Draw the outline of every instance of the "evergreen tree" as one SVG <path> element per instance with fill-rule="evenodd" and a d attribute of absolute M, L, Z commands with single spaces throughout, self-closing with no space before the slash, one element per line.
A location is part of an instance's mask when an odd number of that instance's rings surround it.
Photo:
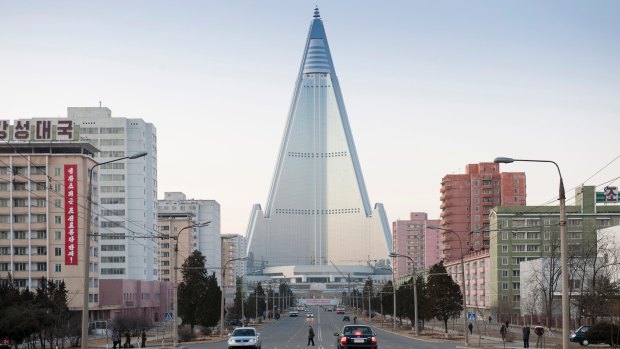
<path fill-rule="evenodd" d="M 217 284 L 217 280 L 214 274 L 209 277 L 205 268 L 206 260 L 200 251 L 195 250 L 184 262 L 181 269 L 183 280 L 178 287 L 178 313 L 184 324 L 189 324 L 192 330 L 196 324 L 207 326 L 215 326 L 219 318 L 221 292 Z"/>
<path fill-rule="evenodd" d="M 449 319 L 457 317 L 463 309 L 462 303 L 463 297 L 460 288 L 447 273 L 446 269 L 442 262 L 434 265 L 430 268 L 428 281 L 426 287 L 430 290 L 432 290 L 432 294 L 429 294 L 428 303 L 434 316 L 443 321 L 446 333 L 448 332 L 447 323 Z"/>
<path fill-rule="evenodd" d="M 237 277 L 235 297 L 234 296 L 234 301 L 232 306 L 228 308 L 227 319 L 241 319 L 242 317 L 241 311 L 242 291 L 242 284 L 243 280 L 239 277 Z"/>

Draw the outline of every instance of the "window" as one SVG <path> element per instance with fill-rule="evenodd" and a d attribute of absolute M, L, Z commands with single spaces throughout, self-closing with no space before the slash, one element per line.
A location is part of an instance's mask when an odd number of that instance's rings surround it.
<path fill-rule="evenodd" d="M 540 233 L 538 232 L 527 232 L 527 239 L 538 240 L 540 239 Z"/>
<path fill-rule="evenodd" d="M 46 239 L 47 237 L 47 232 L 44 230 L 40 230 L 42 231 L 32 231 L 32 235 L 31 233 L 32 238 L 37 239 Z"/>
<path fill-rule="evenodd" d="M 520 277 L 520 270 L 512 270 L 512 276 L 515 277 Z"/>
<path fill-rule="evenodd" d="M 101 251 L 125 251 L 125 245 L 101 245 Z"/>
<path fill-rule="evenodd" d="M 582 232 L 568 232 L 567 234 L 567 238 L 570 239 L 582 239 Z"/>
<path fill-rule="evenodd" d="M 508 290 L 508 283 L 506 282 L 502 282 L 501 285 L 502 290 Z"/>
<path fill-rule="evenodd" d="M 125 163 L 123 162 L 112 162 L 114 163 L 105 164 L 100 166 L 102 170 L 103 169 L 109 169 L 124 170 L 125 168 Z"/>
<path fill-rule="evenodd" d="M 120 134 L 125 132 L 124 128 L 120 127 L 112 127 L 108 128 L 100 128 L 99 133 L 102 134 Z"/>
<path fill-rule="evenodd" d="M 61 168 L 59 167 L 55 167 L 54 170 L 54 176 L 59 177 L 57 176 L 61 176 Z M 83 133 L 83 129 L 80 129 L 80 133 Z"/>
<path fill-rule="evenodd" d="M 540 250 L 540 245 L 527 245 L 527 252 L 539 252 Z"/>
<path fill-rule="evenodd" d="M 101 274 L 104 275 L 124 275 L 125 273 L 125 269 L 123 268 L 102 268 L 101 270 Z"/>
<path fill-rule="evenodd" d="M 125 175 L 123 174 L 103 174 L 99 176 L 100 181 L 124 181 L 125 179 Z"/>
<path fill-rule="evenodd" d="M 100 139 L 100 145 L 103 146 L 122 146 L 125 144 L 125 140 L 123 139 Z"/>
<path fill-rule="evenodd" d="M 526 239 L 526 232 L 514 231 L 516 232 L 512 232 L 512 238 L 515 239 Z"/>
<path fill-rule="evenodd" d="M 518 194 L 519 193 L 518 188 L 515 188 L 514 190 L 514 194 Z"/>
<path fill-rule="evenodd" d="M 54 217 L 54 224 L 62 224 L 62 221 L 61 216 L 57 215 L 55 216 Z"/>
<path fill-rule="evenodd" d="M 506 257 L 502 257 L 501 262 L 502 260 L 502 265 L 508 265 L 508 258 Z"/>
<path fill-rule="evenodd" d="M 47 255 L 47 248 L 43 246 L 38 246 L 40 247 L 36 247 L 37 255 Z"/>
<path fill-rule="evenodd" d="M 519 290 L 520 288 L 520 282 L 513 282 L 512 284 L 512 288 L 515 290 Z"/>
<path fill-rule="evenodd" d="M 508 270 L 503 270 L 501 271 L 502 273 L 502 277 L 508 277 Z"/>
<path fill-rule="evenodd" d="M 501 245 L 501 251 L 505 253 L 506 252 L 508 252 L 508 245 Z"/>
<path fill-rule="evenodd" d="M 123 256 L 115 256 L 111 257 L 101 257 L 101 263 L 125 263 L 125 257 Z"/>
<path fill-rule="evenodd" d="M 14 271 L 26 271 L 27 269 L 27 263 L 14 263 Z"/>
<path fill-rule="evenodd" d="M 517 258 L 513 258 L 513 265 L 519 265 L 520 262 L 526 261 L 526 258 L 524 257 L 515 257 Z"/>
<path fill-rule="evenodd" d="M 31 223 L 45 223 L 47 218 L 45 214 L 38 214 L 34 215 L 34 214 L 30 216 L 30 219 Z"/>
<path fill-rule="evenodd" d="M 568 226 L 581 226 L 582 224 L 582 220 L 580 219 L 569 219 L 568 222 Z"/>
<path fill-rule="evenodd" d="M 55 272 L 60 273 L 62 270 L 62 265 L 60 264 L 55 264 Z"/>
<path fill-rule="evenodd" d="M 14 247 L 14 255 L 27 255 L 27 248 L 25 247 Z"/>
<path fill-rule="evenodd" d="M 26 239 L 26 232 L 24 231 L 14 231 L 13 234 L 13 238 L 16 239 Z"/>
<path fill-rule="evenodd" d="M 125 216 L 125 210 L 123 209 L 114 210 L 102 209 L 101 212 L 101 216 Z"/>
<path fill-rule="evenodd" d="M 104 193 L 124 193 L 125 191 L 125 186 L 101 186 L 101 192 Z"/>
<path fill-rule="evenodd" d="M 7 231 L 0 231 L 0 239 L 8 239 L 9 237 L 9 232 Z"/>
<path fill-rule="evenodd" d="M 125 198 L 116 198 L 108 197 L 106 198 L 102 198 L 100 199 L 100 203 L 104 205 L 123 204 L 125 204 Z"/>
<path fill-rule="evenodd" d="M 105 221 L 101 222 L 101 227 L 104 228 L 121 228 L 125 227 L 125 222 L 123 221 Z"/>
<path fill-rule="evenodd" d="M 62 232 L 60 231 L 55 231 L 54 234 L 54 240 L 61 240 L 62 236 Z"/>
<path fill-rule="evenodd" d="M 62 249 L 60 247 L 56 247 L 55 250 L 55 256 L 62 256 Z"/>
<path fill-rule="evenodd" d="M 515 252 L 525 252 L 526 248 L 526 246 L 524 245 L 513 245 L 512 247 L 512 251 Z"/>
<path fill-rule="evenodd" d="M 513 295 L 512 298 L 513 298 L 513 302 L 520 302 L 520 295 Z"/>
<path fill-rule="evenodd" d="M 39 262 L 40 263 L 36 263 L 36 268 L 35 266 L 36 271 L 47 271 L 47 263 L 43 263 Z"/>
<path fill-rule="evenodd" d="M 100 154 L 101 157 L 107 157 L 105 158 L 111 157 L 116 158 L 125 157 L 125 152 L 123 151 L 101 151 Z"/>

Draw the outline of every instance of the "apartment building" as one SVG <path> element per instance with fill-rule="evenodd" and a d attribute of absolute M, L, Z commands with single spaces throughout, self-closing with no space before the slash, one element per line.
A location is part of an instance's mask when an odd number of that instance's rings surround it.
<path fill-rule="evenodd" d="M 155 126 L 138 118 L 112 117 L 111 109 L 104 107 L 68 107 L 68 119 L 80 129 L 80 139 L 90 143 L 99 149 L 94 160 L 100 163 L 146 151 L 147 155 L 141 159 L 117 161 L 97 167 L 99 186 L 97 194 L 100 198 L 99 205 L 93 207 L 93 212 L 97 218 L 95 223 L 100 229 L 101 236 L 100 247 L 100 278 L 108 279 L 156 280 L 159 274 L 158 267 L 158 240 L 154 238 L 158 235 L 157 220 L 157 139 Z"/>
<path fill-rule="evenodd" d="M 444 176 L 441 183 L 441 230 L 440 239 L 442 246 L 442 259 L 449 261 L 460 259 L 461 255 L 472 249 L 476 251 L 489 248 L 489 230 L 490 222 L 489 215 L 494 206 L 526 206 L 526 177 L 524 172 L 500 172 L 500 165 L 493 163 L 481 163 L 477 164 L 468 164 L 465 169 L 465 174 L 452 174 Z"/>
<path fill-rule="evenodd" d="M 415 270 L 422 270 L 439 261 L 438 251 L 438 232 L 439 220 L 429 220 L 426 212 L 411 212 L 408 220 L 398 220 L 392 223 L 392 231 L 393 251 L 401 255 L 409 256 L 412 260 L 408 258 L 400 257 L 394 259 L 394 271 L 397 278 L 410 274 Z"/>

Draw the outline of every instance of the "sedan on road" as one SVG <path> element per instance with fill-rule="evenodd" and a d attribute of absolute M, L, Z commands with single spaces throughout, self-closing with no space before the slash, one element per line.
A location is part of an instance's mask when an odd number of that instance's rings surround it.
<path fill-rule="evenodd" d="M 229 337 L 228 342 L 228 349 L 248 348 L 257 349 L 261 349 L 261 340 L 260 333 L 257 332 L 255 328 L 251 327 L 238 327 L 233 331 Z"/>
<path fill-rule="evenodd" d="M 343 327 L 342 332 L 333 334 L 337 337 L 336 344 L 337 349 L 377 349 L 378 345 L 376 335 L 369 326 L 359 325 L 348 325 Z"/>

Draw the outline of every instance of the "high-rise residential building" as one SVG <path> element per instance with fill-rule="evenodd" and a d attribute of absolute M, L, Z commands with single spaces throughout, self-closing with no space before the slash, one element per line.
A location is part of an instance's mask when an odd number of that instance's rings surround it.
<path fill-rule="evenodd" d="M 181 266 L 187 257 L 195 250 L 199 250 L 206 259 L 206 267 L 208 274 L 214 273 L 220 283 L 221 261 L 220 214 L 220 205 L 216 200 L 187 199 L 186 194 L 179 192 L 165 192 L 163 200 L 158 200 L 159 223 L 161 235 L 170 235 L 170 238 L 161 240 L 161 249 L 160 253 L 162 273 L 162 279 L 172 279 L 172 269 L 174 254 L 175 239 L 178 239 L 178 246 L 177 267 Z M 208 224 L 198 227 L 186 228 L 191 226 L 209 222 Z M 177 282 L 181 281 L 182 276 L 178 273 Z"/>
<path fill-rule="evenodd" d="M 500 172 L 500 165 L 492 163 L 467 164 L 464 174 L 451 174 L 443 177 L 441 185 L 441 225 L 442 231 L 440 235 L 442 246 L 442 258 L 450 261 L 459 259 L 463 253 L 489 248 L 489 214 L 494 207 L 501 206 L 526 206 L 526 177 L 524 172 Z"/>
<path fill-rule="evenodd" d="M 225 299 L 227 304 L 232 304 L 234 300 L 234 296 L 236 291 L 237 282 L 237 277 L 245 276 L 245 270 L 246 260 L 242 259 L 245 257 L 246 247 L 245 238 L 238 234 L 221 234 L 222 246 L 222 258 L 221 262 L 223 267 L 225 267 L 224 272 L 225 279 L 222 283 L 225 289 L 226 295 Z"/>
<path fill-rule="evenodd" d="M 438 257 L 432 254 L 437 252 L 437 228 L 439 224 L 439 220 L 429 220 L 427 213 L 421 212 L 411 212 L 409 220 L 398 220 L 393 223 L 393 252 L 410 257 L 413 261 L 413 263 L 408 258 L 400 257 L 394 258 L 393 265 L 396 278 L 402 277 L 415 271 L 423 270 L 431 265 L 427 264 L 427 259 L 430 253 L 432 261 Z M 435 246 L 427 246 L 427 235 L 431 235 L 430 240 L 435 240 Z M 427 252 L 427 247 L 433 250 Z"/>
<path fill-rule="evenodd" d="M 99 149 L 95 159 L 100 163 L 147 151 L 147 155 L 141 159 L 118 161 L 96 167 L 98 186 L 94 188 L 94 192 L 99 198 L 99 204 L 92 207 L 95 223 L 100 235 L 99 247 L 100 263 L 99 267 L 101 279 L 119 279 L 156 280 L 159 274 L 158 267 L 158 240 L 154 238 L 158 235 L 157 222 L 157 139 L 154 125 L 137 118 L 112 117 L 110 109 L 105 107 L 68 107 L 68 117 L 80 130 L 80 139 L 89 142 Z"/>
<path fill-rule="evenodd" d="M 388 266 L 389 261 L 388 254 L 392 246 L 390 227 L 382 204 L 371 205 L 369 200 L 338 80 L 336 74 L 322 20 L 316 8 L 307 40 L 270 191 L 265 209 L 258 204 L 254 205 L 248 226 L 248 266 L 250 270 L 259 269 L 295 282 L 324 282 L 343 277 L 332 265 L 338 265 L 343 274 L 348 273 L 346 267 L 350 266 L 361 273 L 374 273 L 371 263 Z"/>
<path fill-rule="evenodd" d="M 490 216 L 491 222 L 490 266 L 486 272 L 490 274 L 489 306 L 504 313 L 519 313 L 522 299 L 521 288 L 521 263 L 527 261 L 548 257 L 556 260 L 553 273 L 559 278 L 561 268 L 558 260 L 560 256 L 559 206 L 503 206 L 493 208 Z M 566 205 L 566 236 L 568 247 L 568 260 L 577 260 L 591 256 L 593 247 L 597 245 L 601 230 L 620 225 L 620 205 L 598 202 L 595 186 L 580 186 L 575 189 L 575 205 Z M 572 275 L 569 275 L 569 284 L 574 285 L 580 280 L 574 280 Z M 555 288 L 558 295 L 561 289 Z"/>
<path fill-rule="evenodd" d="M 95 164 L 93 156 L 98 150 L 87 142 L 51 142 L 1 142 L 0 147 L 0 282 L 8 282 L 9 273 L 18 287 L 36 289 L 42 277 L 59 283 L 64 280 L 68 293 L 68 304 L 71 311 L 82 310 L 84 270 L 86 252 L 84 249 L 88 184 L 88 169 Z M 92 280 L 89 294 L 94 309 L 99 300 L 98 287 L 98 261 L 94 258 L 89 262 L 92 266 L 90 276 Z M 98 251 L 97 241 L 92 241 L 91 250 Z"/>

